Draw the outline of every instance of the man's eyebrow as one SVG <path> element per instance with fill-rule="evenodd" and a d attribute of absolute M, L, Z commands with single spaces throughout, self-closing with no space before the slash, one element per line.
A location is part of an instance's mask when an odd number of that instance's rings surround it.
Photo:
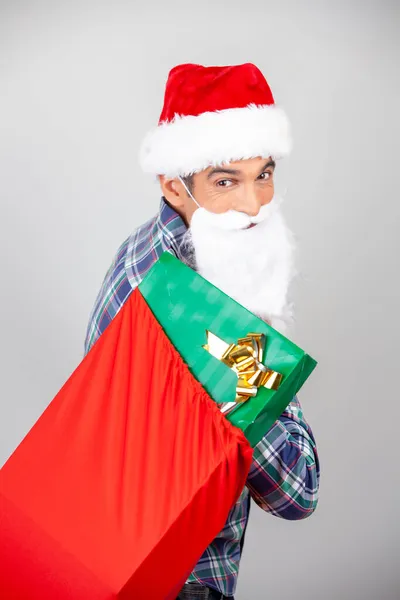
<path fill-rule="evenodd" d="M 207 177 L 208 179 L 212 177 L 213 175 L 217 173 L 221 173 L 233 175 L 239 175 L 242 173 L 238 170 L 225 168 L 217 167 L 218 168 L 214 168 L 208 173 Z"/>
<path fill-rule="evenodd" d="M 233 175 L 237 176 L 241 174 L 240 170 L 231 169 L 227 168 L 217 167 L 211 170 L 207 175 L 207 179 L 211 178 L 213 175 L 222 173 L 225 174 Z M 267 161 L 267 162 L 263 167 L 260 172 L 260 173 L 264 172 L 268 167 L 276 168 L 276 164 L 274 160 L 271 159 Z"/>
<path fill-rule="evenodd" d="M 267 161 L 267 162 L 264 166 L 261 172 L 263 172 L 266 168 L 270 167 L 275 168 L 276 166 L 276 162 L 272 159 L 271 159 Z"/>

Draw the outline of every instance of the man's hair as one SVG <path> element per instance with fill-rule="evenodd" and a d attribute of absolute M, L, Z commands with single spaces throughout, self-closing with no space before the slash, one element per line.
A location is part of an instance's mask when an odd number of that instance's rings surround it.
<path fill-rule="evenodd" d="M 194 182 L 194 174 L 189 174 L 191 175 L 182 176 L 182 179 L 185 183 L 190 192 L 193 194 Z"/>

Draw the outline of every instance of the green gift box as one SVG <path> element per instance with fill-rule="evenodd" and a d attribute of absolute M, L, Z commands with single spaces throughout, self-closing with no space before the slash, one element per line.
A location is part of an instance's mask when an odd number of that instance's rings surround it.
<path fill-rule="evenodd" d="M 262 361 L 268 368 L 281 374 L 282 378 L 277 389 L 258 388 L 255 396 L 240 404 L 225 417 L 234 425 L 242 429 L 253 448 L 266 433 L 285 409 L 315 368 L 317 362 L 291 341 L 224 293 L 176 258 L 170 252 L 165 252 L 150 270 L 139 286 L 139 290 L 166 334 L 192 372 L 214 401 L 221 404 L 235 402 L 238 376 L 234 371 L 204 348 L 207 343 L 207 331 L 229 344 L 237 344 L 240 338 L 244 338 L 251 332 L 265 335 L 265 348 Z"/>

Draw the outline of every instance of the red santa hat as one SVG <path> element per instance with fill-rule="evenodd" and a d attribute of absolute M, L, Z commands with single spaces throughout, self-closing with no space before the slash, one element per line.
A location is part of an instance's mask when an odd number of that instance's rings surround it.
<path fill-rule="evenodd" d="M 142 143 L 139 160 L 144 171 L 155 174 L 163 174 L 169 177 L 184 176 L 207 168 L 242 159 L 254 158 L 258 156 L 280 158 L 290 154 L 291 140 L 289 122 L 283 109 L 276 105 L 270 88 L 262 73 L 254 64 L 246 63 L 240 65 L 207 67 L 196 64 L 182 64 L 174 67 L 169 73 L 165 91 L 164 104 L 157 127 L 148 133 Z"/>

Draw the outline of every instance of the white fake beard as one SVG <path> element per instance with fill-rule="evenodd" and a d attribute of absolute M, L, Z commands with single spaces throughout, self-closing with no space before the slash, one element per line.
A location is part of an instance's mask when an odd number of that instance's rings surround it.
<path fill-rule="evenodd" d="M 269 204 L 263 206 L 255 218 L 232 210 L 222 214 L 214 214 L 202 208 L 197 209 L 193 215 L 191 224 L 182 241 L 183 260 L 214 285 L 262 319 L 267 321 L 277 330 L 284 334 L 293 320 L 293 307 L 288 302 L 287 298 L 289 285 L 295 274 L 293 257 L 295 245 L 293 235 L 286 225 L 280 209 L 283 198 L 275 196 Z M 255 227 L 244 229 L 252 223 L 258 223 Z"/>

